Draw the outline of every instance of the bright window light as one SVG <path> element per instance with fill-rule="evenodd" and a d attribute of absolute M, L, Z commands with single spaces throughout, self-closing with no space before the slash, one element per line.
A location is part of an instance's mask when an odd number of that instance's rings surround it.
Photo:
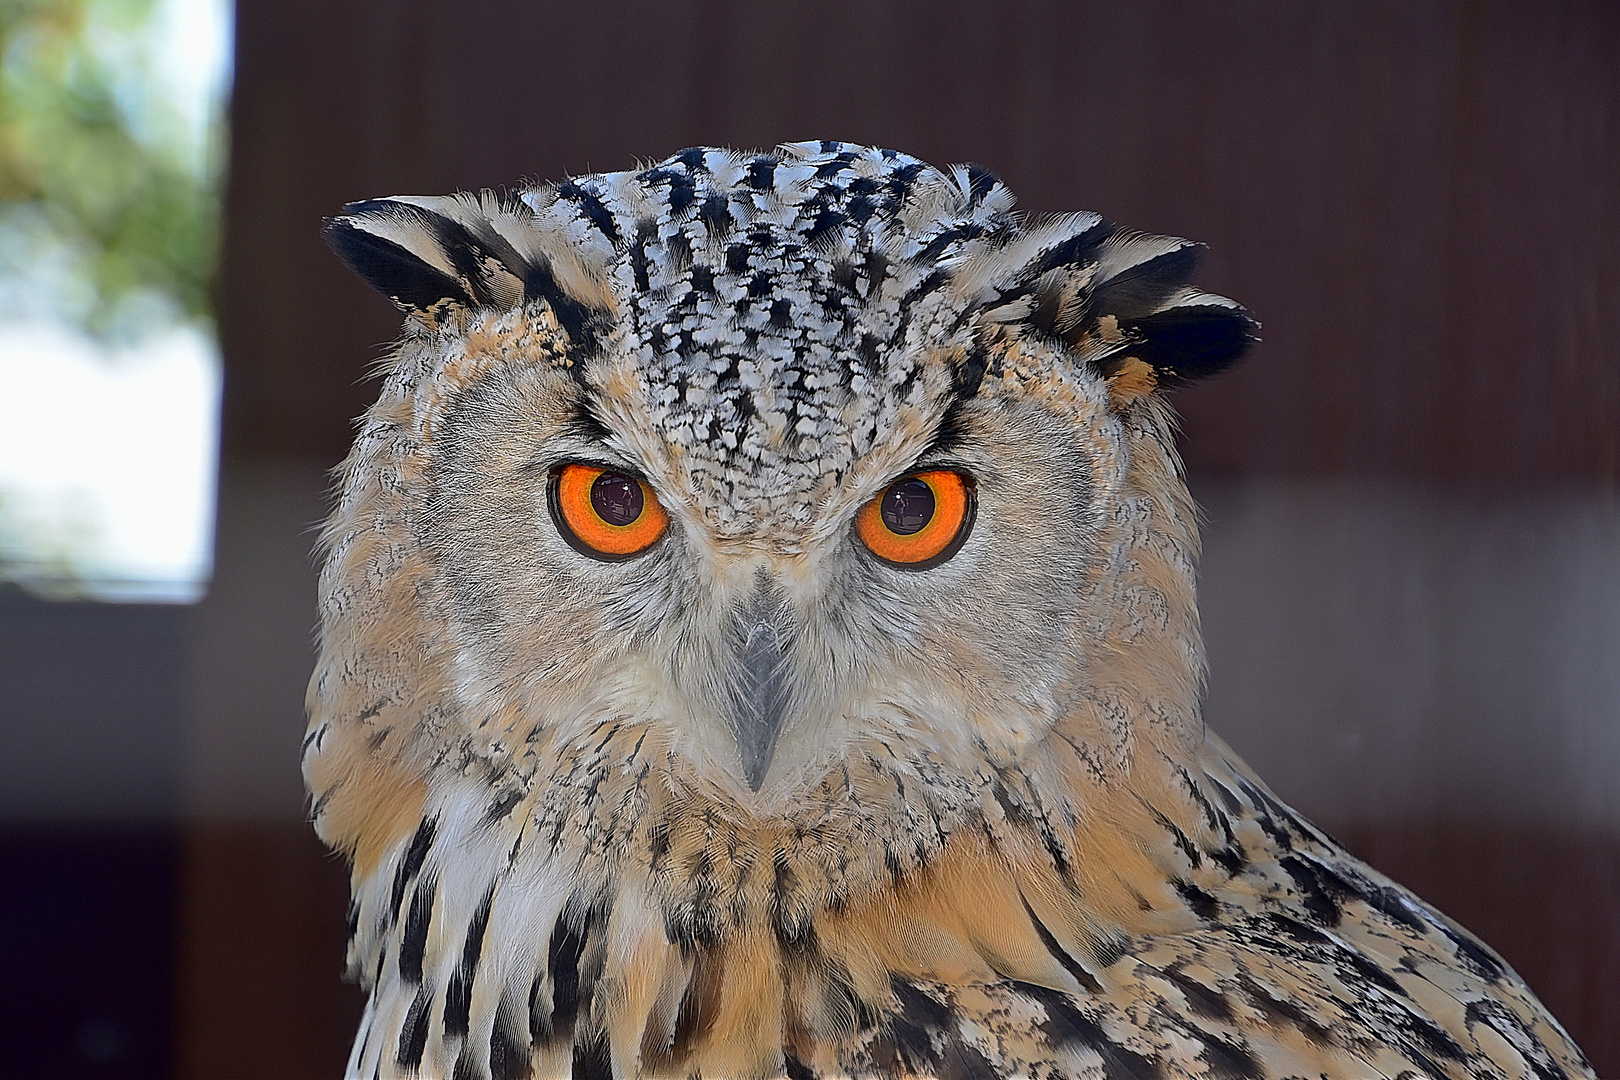
<path fill-rule="evenodd" d="M 188 601 L 198 598 L 211 568 L 219 366 L 215 341 L 197 327 L 183 325 L 132 346 L 116 348 L 64 327 L 33 327 L 14 333 L 0 332 L 0 445 L 0 555 L 14 579 L 41 592 L 112 599 Z"/>
<path fill-rule="evenodd" d="M 200 598 L 211 572 L 220 367 L 210 307 L 231 53 L 231 0 L 23 0 L 0 7 L 0 579 L 49 597 L 185 602 Z"/>

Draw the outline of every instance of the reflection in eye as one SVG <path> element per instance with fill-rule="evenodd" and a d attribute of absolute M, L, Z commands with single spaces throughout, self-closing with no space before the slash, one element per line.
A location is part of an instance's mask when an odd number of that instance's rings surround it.
<path fill-rule="evenodd" d="M 935 500 L 933 492 L 926 482 L 917 478 L 910 478 L 891 485 L 881 497 L 881 516 L 884 523 L 892 532 L 901 535 L 911 535 L 925 527 L 933 517 L 935 510 Z"/>
<path fill-rule="evenodd" d="M 608 524 L 619 527 L 626 527 L 632 524 L 641 516 L 645 503 L 640 484 L 634 479 L 618 473 L 604 472 L 592 483 L 590 496 L 593 509 Z"/>

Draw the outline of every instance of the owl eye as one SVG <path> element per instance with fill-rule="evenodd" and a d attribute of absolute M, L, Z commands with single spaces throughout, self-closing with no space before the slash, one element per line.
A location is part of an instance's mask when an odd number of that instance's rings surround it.
<path fill-rule="evenodd" d="M 920 570 L 938 566 L 953 556 L 968 536 L 975 516 L 975 495 L 973 479 L 964 473 L 944 469 L 920 472 L 895 481 L 860 510 L 855 521 L 856 533 L 872 554 L 884 562 L 901 569 Z"/>
<path fill-rule="evenodd" d="M 650 486 L 639 478 L 598 466 L 570 462 L 553 471 L 549 494 L 552 515 L 564 539 L 578 552 L 599 560 L 618 562 L 646 550 L 663 535 L 669 519 Z"/>

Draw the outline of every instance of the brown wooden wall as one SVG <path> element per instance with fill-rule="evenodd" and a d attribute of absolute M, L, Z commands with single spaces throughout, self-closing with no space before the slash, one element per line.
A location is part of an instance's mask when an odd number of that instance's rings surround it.
<path fill-rule="evenodd" d="M 1244 371 L 1184 399 L 1193 468 L 1292 473 L 1363 471 L 1496 483 L 1620 476 L 1620 5 L 1607 2 L 1112 3 L 823 0 L 813 3 L 606 3 L 242 0 L 224 289 L 228 447 L 233 453 L 337 457 L 373 387 L 358 380 L 398 318 L 324 251 L 314 224 L 350 199 L 397 193 L 435 193 L 626 167 L 698 142 L 749 147 L 823 136 L 893 146 L 938 163 L 975 160 L 1003 176 L 1031 211 L 1094 209 L 1137 227 L 1201 239 L 1211 245 L 1205 281 L 1245 302 L 1264 322 L 1265 343 Z"/>
<path fill-rule="evenodd" d="M 560 3 L 535 0 L 241 0 L 222 300 L 226 377 L 220 597 L 264 595 L 275 580 L 232 591 L 254 569 L 229 493 L 268 466 L 314 473 L 337 462 L 377 385 L 365 373 L 398 329 L 398 314 L 341 267 L 318 238 L 319 218 L 360 197 L 473 188 L 627 167 L 698 142 L 752 147 L 819 137 L 892 145 L 936 163 L 975 160 L 1004 177 L 1029 211 L 1096 210 L 1135 227 L 1196 238 L 1211 245 L 1202 282 L 1251 306 L 1266 340 L 1241 370 L 1179 396 L 1192 478 L 1373 478 L 1487 493 L 1573 485 L 1610 494 L 1620 479 L 1620 5 L 1609 2 L 1070 2 L 1060 0 Z M 330 1076 L 340 1067 L 356 998 L 334 984 L 340 964 L 342 873 L 306 834 L 290 795 L 283 819 L 195 827 L 188 891 L 181 1053 L 187 1076 Z M 1523 969 L 1605 1070 L 1620 1074 L 1620 841 L 1588 824 L 1496 831 L 1463 821 L 1351 823 L 1351 844 L 1485 935 Z M 254 627 L 247 602 L 228 625 Z M 308 638 L 290 634 L 297 669 Z M 284 721 L 296 741 L 296 700 Z"/>

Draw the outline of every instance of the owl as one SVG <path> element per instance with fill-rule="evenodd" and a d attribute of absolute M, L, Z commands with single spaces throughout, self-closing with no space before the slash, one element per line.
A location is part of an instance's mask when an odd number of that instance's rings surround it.
<path fill-rule="evenodd" d="M 1251 342 L 1257 325 L 1240 305 L 1192 286 L 1196 244 L 1119 228 L 1092 212 L 1030 220 L 995 176 L 970 165 L 941 170 L 894 151 L 820 141 L 757 154 L 695 147 L 650 167 L 509 192 L 390 198 L 350 205 L 326 229 L 337 255 L 407 314 L 378 402 L 364 416 L 322 539 L 319 653 L 302 756 L 316 830 L 353 866 L 347 962 L 369 997 L 347 1069 L 350 1077 L 1537 1078 L 1592 1077 L 1581 1053 L 1500 956 L 1353 856 L 1279 800 L 1201 721 L 1204 658 L 1193 586 L 1199 542 L 1163 390 L 1222 368 Z"/>

